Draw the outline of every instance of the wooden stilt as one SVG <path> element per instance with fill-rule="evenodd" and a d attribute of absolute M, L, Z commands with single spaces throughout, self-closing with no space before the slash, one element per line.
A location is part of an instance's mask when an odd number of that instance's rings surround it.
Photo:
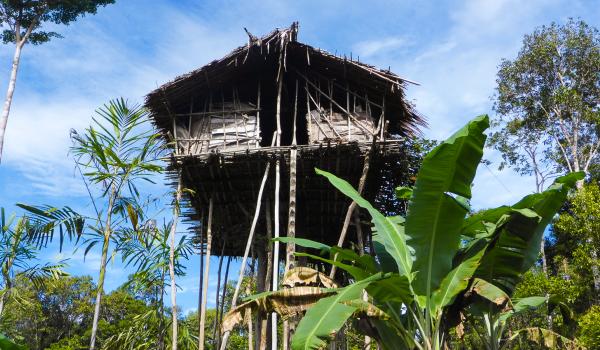
<path fill-rule="evenodd" d="M 270 167 L 270 163 L 267 163 L 259 190 L 255 211 L 249 235 L 246 244 L 244 255 L 242 259 L 238 280 L 233 294 L 231 310 L 237 305 L 237 300 L 243 279 L 246 264 L 252 243 L 259 215 L 262 202 L 262 198 Z M 229 336 L 229 331 L 222 335 L 224 336 L 220 348 L 221 350 L 225 350 Z M 276 134 L 274 134 L 272 143 L 278 139 Z"/>
<path fill-rule="evenodd" d="M 218 269 L 217 278 L 217 282 L 215 298 L 215 308 L 216 312 L 217 312 L 213 321 L 213 340 L 218 343 L 218 339 L 219 334 L 218 329 L 219 321 L 218 319 L 220 303 L 220 296 L 219 294 L 221 286 L 221 277 L 222 267 L 224 258 L 225 244 L 223 240 L 222 245 L 221 253 L 219 257 Z"/>
<path fill-rule="evenodd" d="M 347 210 L 342 229 L 340 236 L 338 240 L 337 246 L 342 247 L 346 236 L 351 217 L 353 213 L 356 208 L 356 202 L 352 201 Z M 365 154 L 363 167 L 357 190 L 359 194 L 362 194 L 366 180 L 370 164 L 371 150 Z M 336 270 L 336 266 L 332 266 L 332 268 L 329 277 L 334 278 Z M 334 257 L 334 261 L 337 256 Z M 375 141 L 372 142 L 375 143 Z"/>
<path fill-rule="evenodd" d="M 206 249 L 206 258 L 204 274 L 203 279 L 203 290 L 201 307 L 200 312 L 200 323 L 199 346 L 199 350 L 204 350 L 205 329 L 206 309 L 207 295 L 209 275 L 210 261 L 211 250 L 212 234 L 213 206 L 213 200 L 211 195 L 209 202 L 209 209 L 208 216 L 207 233 L 206 240 L 207 238 Z"/>
<path fill-rule="evenodd" d="M 177 223 L 179 218 L 179 208 L 181 200 L 182 184 L 182 179 L 181 170 L 178 171 L 178 180 L 174 203 L 173 214 L 173 220 L 171 224 L 170 231 L 169 271 L 171 289 L 172 323 L 172 344 L 171 346 L 173 350 L 177 350 L 177 340 L 178 330 L 177 313 L 176 292 L 177 292 L 175 276 L 175 248 Z"/>
<path fill-rule="evenodd" d="M 281 100 L 283 81 L 283 72 L 282 68 L 283 56 L 283 51 L 280 51 L 277 85 L 276 114 L 277 136 L 277 140 L 276 145 L 278 148 L 281 144 L 280 140 L 281 136 Z M 280 181 L 280 159 L 276 158 L 275 177 L 275 188 L 274 211 L 274 238 L 278 238 L 280 235 Z M 274 291 L 278 290 L 279 267 L 279 242 L 274 242 L 273 261 L 273 275 L 272 290 Z M 272 312 L 272 339 L 272 349 L 277 349 L 277 314 Z"/>
<path fill-rule="evenodd" d="M 248 328 L 248 350 L 253 350 L 254 348 L 253 331 L 253 327 L 251 311 L 250 310 L 246 310 L 246 320 Z M 250 295 L 251 292 L 249 283 L 248 285 L 247 283 L 245 290 L 246 294 Z"/>
<path fill-rule="evenodd" d="M 205 219 L 204 210 L 201 214 L 200 242 L 199 244 L 200 270 L 199 288 L 198 301 L 198 308 L 197 306 L 198 317 L 200 316 L 200 312 L 202 304 L 202 299 L 204 291 L 203 286 L 203 277 L 204 273 L 203 269 L 204 263 L 203 259 L 204 253 L 204 235 Z M 199 324 L 198 333 L 198 347 L 200 350 L 200 338 L 201 328 Z"/>
<path fill-rule="evenodd" d="M 228 256 L 225 272 L 223 288 L 222 289 L 221 302 L 221 306 L 219 314 L 219 320 L 218 324 L 219 330 L 223 319 L 223 317 L 225 306 L 225 298 L 227 289 L 229 274 L 230 266 L 232 258 L 232 256 Z M 219 336 L 218 336 L 220 339 L 220 333 L 219 331 Z"/>
<path fill-rule="evenodd" d="M 273 233 L 272 224 L 271 205 L 267 201 L 266 210 L 266 219 L 267 247 L 267 259 L 266 263 L 265 284 L 265 290 L 271 290 L 271 279 L 273 256 L 273 247 L 270 243 L 272 238 Z M 268 328 L 268 315 L 265 315 L 265 317 L 262 321 L 261 328 L 261 336 L 259 350 L 267 350 L 268 338 L 269 331 Z"/>
<path fill-rule="evenodd" d="M 290 172 L 289 195 L 288 221 L 287 236 L 295 239 L 296 213 L 296 196 L 297 190 L 296 186 L 297 178 L 297 150 L 296 148 L 297 144 L 296 129 L 298 102 L 298 82 L 296 79 L 295 88 L 295 94 L 293 122 L 292 147 L 290 151 Z M 285 272 L 286 272 L 295 267 L 295 243 L 289 241 L 286 245 L 286 259 Z M 289 349 L 289 345 L 291 326 L 288 320 L 284 321 L 283 334 L 283 349 L 285 350 Z"/>

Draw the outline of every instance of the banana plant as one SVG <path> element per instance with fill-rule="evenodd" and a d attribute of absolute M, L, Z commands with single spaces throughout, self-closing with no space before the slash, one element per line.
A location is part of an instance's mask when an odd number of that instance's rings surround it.
<path fill-rule="evenodd" d="M 524 338 L 541 346 L 551 349 L 559 347 L 569 349 L 584 349 L 580 344 L 551 330 L 540 327 L 528 327 L 514 331 L 506 338 L 505 333 L 507 324 L 512 317 L 529 310 L 534 310 L 544 305 L 548 305 L 549 310 L 559 308 L 565 321 L 572 320 L 572 311 L 560 296 L 533 296 L 515 299 L 511 299 L 508 294 L 501 289 L 483 280 L 476 278 L 472 284 L 471 291 L 478 297 L 467 309 L 468 313 L 463 319 L 469 321 L 475 317 L 481 319 L 485 329 L 483 334 L 478 334 L 486 350 L 501 350 L 506 348 L 517 339 Z"/>
<path fill-rule="evenodd" d="M 320 250 L 322 254 L 297 253 L 304 256 L 336 266 L 350 275 L 351 283 L 347 286 L 331 290 L 334 294 L 322 298 L 308 309 L 298 326 L 292 340 L 293 349 L 322 349 L 351 317 L 361 331 L 377 340 L 383 350 L 400 348 L 430 350 L 443 348 L 445 339 L 452 317 L 468 306 L 473 293 L 472 286 L 476 279 L 499 285 L 510 295 L 521 275 L 535 263 L 539 252 L 540 242 L 545 227 L 564 201 L 568 191 L 583 174 L 578 173 L 559 178 L 547 191 L 526 197 L 512 206 L 505 206 L 469 216 L 472 182 L 481 159 L 486 138 L 485 131 L 489 125 L 488 116 L 480 116 L 473 120 L 425 156 L 413 189 L 400 188 L 397 195 L 409 198 L 407 216 L 386 217 L 361 196 L 349 183 L 317 168 L 317 173 L 326 177 L 332 185 L 369 213 L 372 219 L 372 237 L 375 256 L 359 254 L 351 250 L 328 246 L 305 240 L 280 238 L 279 241 L 293 241 L 298 245 Z M 368 294 L 368 301 L 363 301 L 363 293 Z M 366 310 L 378 310 L 370 313 Z"/>

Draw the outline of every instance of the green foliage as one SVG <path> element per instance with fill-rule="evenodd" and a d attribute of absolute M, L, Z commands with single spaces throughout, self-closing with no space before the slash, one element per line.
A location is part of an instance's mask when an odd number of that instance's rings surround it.
<path fill-rule="evenodd" d="M 544 182 L 560 172 L 586 170 L 598 160 L 600 111 L 597 101 L 600 97 L 600 78 L 597 73 L 600 69 L 600 35 L 597 29 L 590 27 L 584 22 L 571 19 L 563 25 L 554 23 L 539 28 L 524 38 L 522 49 L 514 60 L 503 60 L 498 71 L 495 109 L 499 114 L 492 124 L 496 129 L 491 138 L 491 145 L 502 153 L 503 161 L 501 167 L 505 165 L 511 166 L 520 174 L 535 175 L 538 192 L 544 187 Z"/>
<path fill-rule="evenodd" d="M 594 305 L 580 318 L 579 323 L 579 338 L 584 346 L 590 349 L 596 349 L 600 348 L 600 305 Z"/>
<path fill-rule="evenodd" d="M 50 0 L 36 1 L 14 0 L 2 0 L 0 3 L 0 10 L 2 13 L 1 25 L 6 28 L 2 33 L 2 39 L 4 43 L 16 43 L 17 37 L 24 38 L 29 28 L 31 33 L 29 37 L 28 41 L 35 45 L 46 42 L 53 38 L 61 37 L 58 33 L 51 31 L 49 32 L 40 30 L 41 26 L 46 23 L 59 24 L 67 25 L 78 18 L 87 14 L 95 14 L 99 7 L 114 3 L 114 0 L 80 0 L 74 1 L 64 0 L 54 1 Z"/>
<path fill-rule="evenodd" d="M 488 123 L 487 115 L 475 119 L 433 150 L 425 157 L 409 201 L 407 217 L 387 217 L 378 211 L 345 181 L 317 168 L 317 173 L 326 177 L 331 184 L 371 214 L 373 226 L 373 242 L 376 258 L 369 255 L 362 256 L 350 250 L 326 246 L 313 242 L 294 240 L 297 244 L 329 254 L 329 258 L 303 253 L 297 254 L 335 265 L 352 277 L 348 286 L 331 290 L 335 295 L 323 297 L 310 308 L 299 324 L 292 340 L 293 349 L 321 349 L 342 327 L 350 317 L 358 321 L 358 329 L 374 337 L 384 349 L 394 349 L 400 347 L 423 349 L 441 349 L 449 329 L 458 315 L 468 311 L 467 307 L 475 302 L 490 308 L 484 315 L 488 325 L 490 344 L 497 344 L 502 332 L 501 312 L 522 275 L 534 264 L 539 252 L 541 236 L 550 220 L 565 200 L 568 191 L 584 174 L 576 173 L 557 179 L 556 183 L 543 193 L 527 196 L 511 207 L 507 206 L 479 213 L 472 218 L 464 219 L 469 210 L 468 200 L 471 196 L 471 184 L 482 155 Z M 505 317 L 544 302 L 546 298 L 530 298 L 511 304 Z M 256 297 L 262 305 L 275 294 L 267 293 Z M 282 299 L 297 306 L 297 295 L 290 293 L 289 298 Z M 476 295 L 487 299 L 493 290 L 495 295 L 488 303 L 481 299 L 472 299 Z M 369 296 L 368 301 L 363 300 L 364 291 Z M 290 316 L 277 309 L 284 317 Z"/>

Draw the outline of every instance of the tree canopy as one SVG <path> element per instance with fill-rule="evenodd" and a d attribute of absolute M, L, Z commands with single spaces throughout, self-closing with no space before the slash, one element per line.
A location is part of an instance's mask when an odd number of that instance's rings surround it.
<path fill-rule="evenodd" d="M 522 48 L 514 60 L 502 60 L 497 76 L 497 90 L 494 107 L 499 116 L 492 122 L 496 129 L 491 138 L 491 144 L 503 154 L 503 165 L 514 167 L 520 174 L 535 175 L 539 191 L 549 178 L 566 171 L 588 171 L 598 157 L 600 142 L 600 32 L 582 21 L 570 19 L 565 25 L 553 23 L 539 28 L 524 38 Z"/>

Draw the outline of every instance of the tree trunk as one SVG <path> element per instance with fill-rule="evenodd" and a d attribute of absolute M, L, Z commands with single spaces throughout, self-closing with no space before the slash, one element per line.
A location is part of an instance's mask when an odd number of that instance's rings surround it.
<path fill-rule="evenodd" d="M 21 53 L 24 42 L 18 42 L 16 45 L 12 63 L 10 78 L 5 101 L 2 113 L 0 117 L 0 163 L 2 158 L 3 147 L 5 132 L 12 102 L 14 91 L 15 89 L 17 76 Z"/>
<path fill-rule="evenodd" d="M 90 343 L 90 350 L 94 350 L 98 325 L 102 295 L 106 269 L 107 255 L 110 241 L 109 240 L 109 226 L 107 226 L 104 238 L 101 257 L 101 263 L 98 282 L 97 292 L 94 312 L 92 329 Z"/>

